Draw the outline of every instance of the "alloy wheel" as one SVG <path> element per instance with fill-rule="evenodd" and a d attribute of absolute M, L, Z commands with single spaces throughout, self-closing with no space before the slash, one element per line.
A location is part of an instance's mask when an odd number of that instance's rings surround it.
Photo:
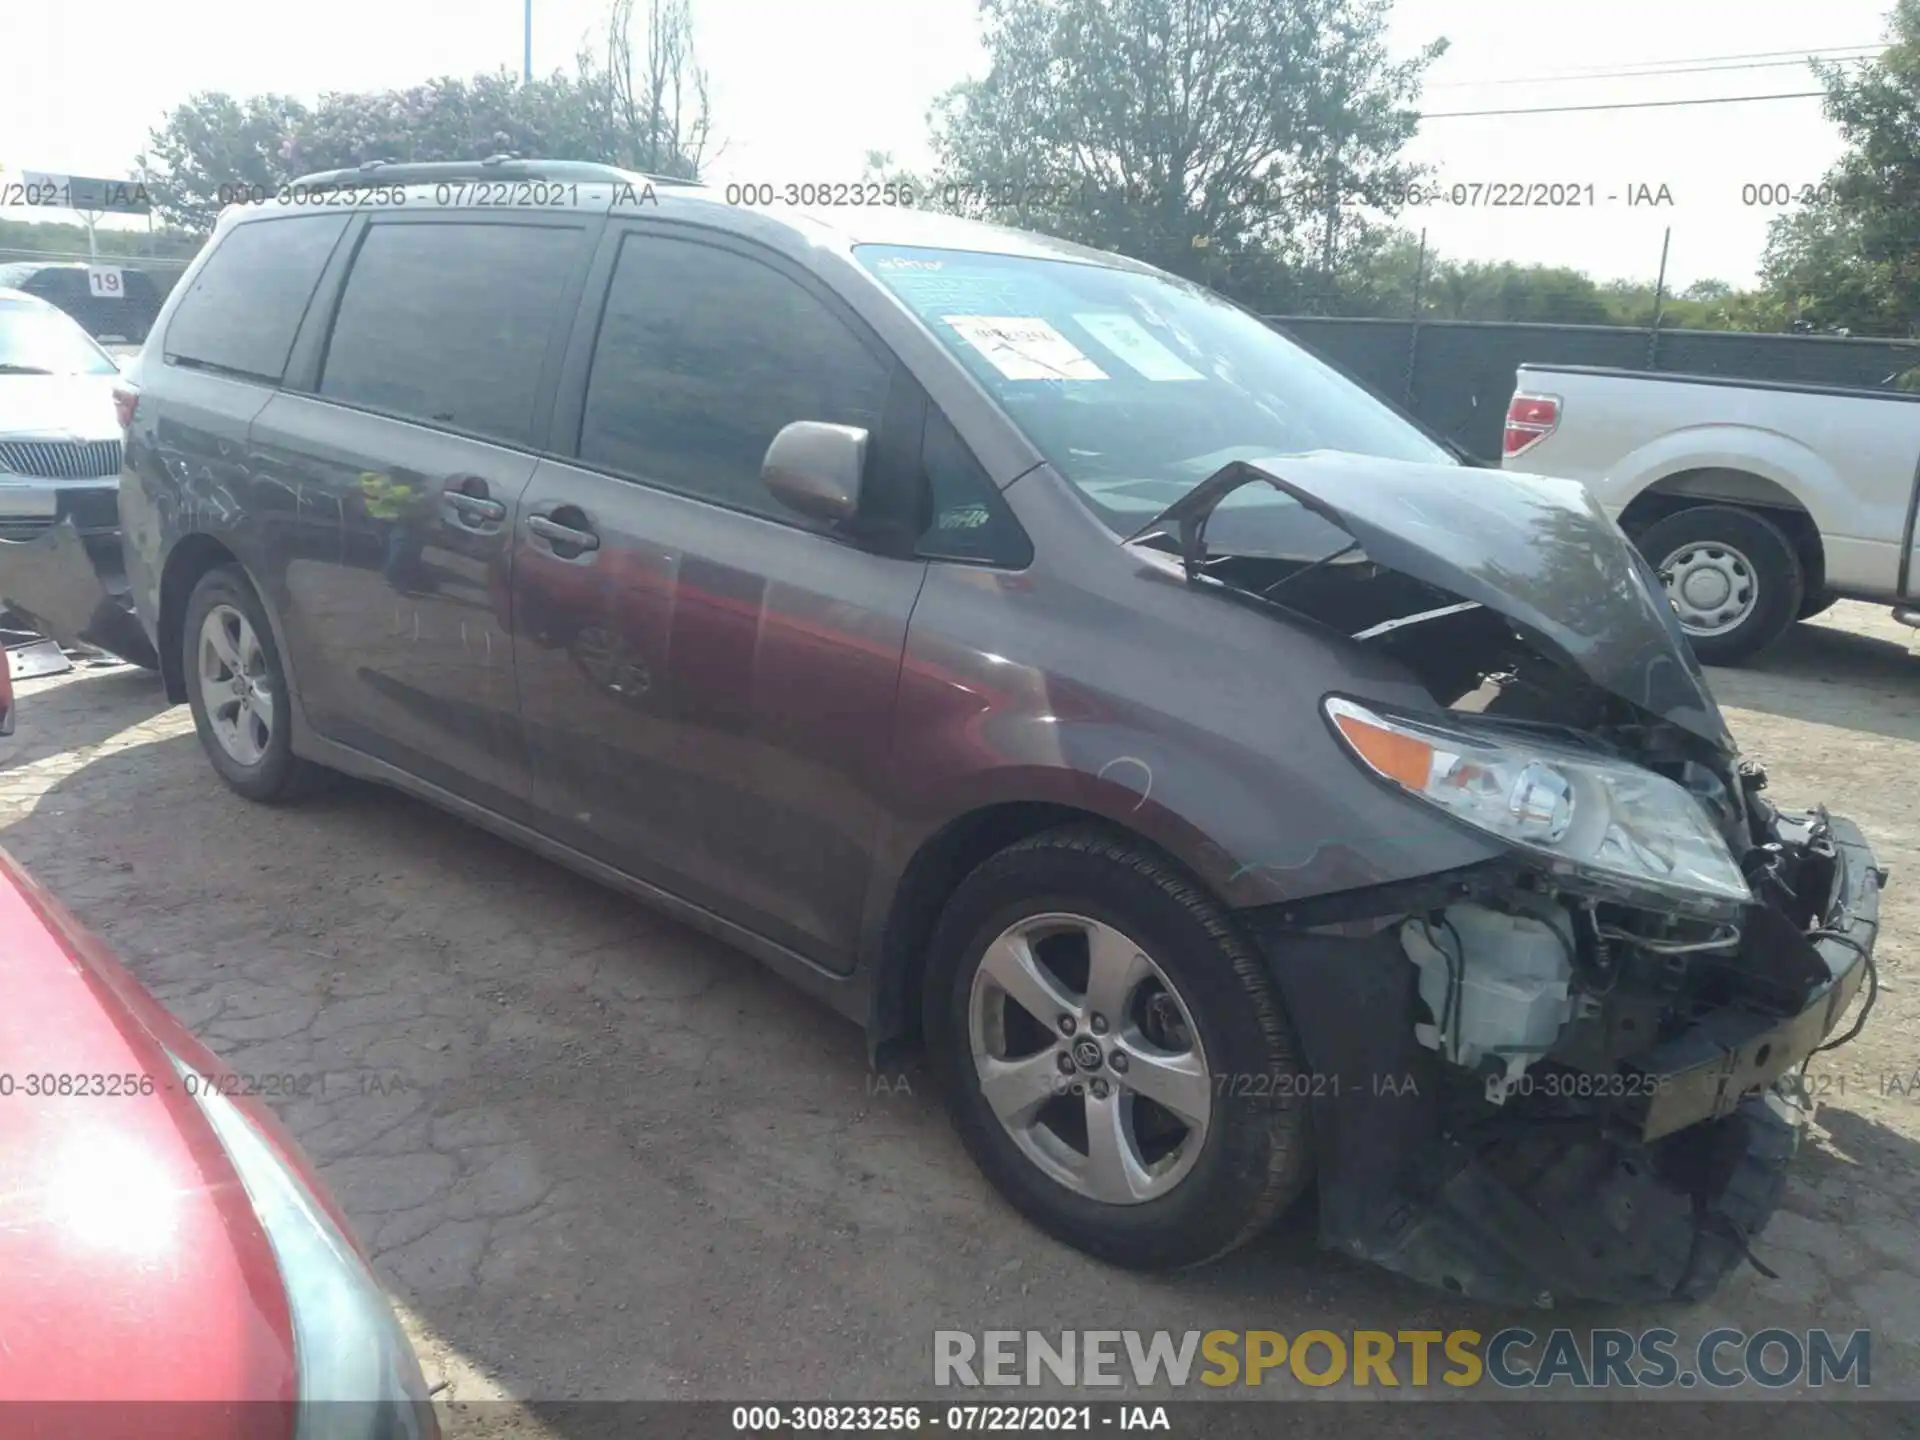
<path fill-rule="evenodd" d="M 1052 1179 L 1083 1197 L 1110 1204 L 1133 1205 L 1159 1198 L 1179 1185 L 1199 1158 L 1213 1114 L 1213 1082 L 1197 1028 L 1171 980 L 1139 945 L 1109 925 L 1075 914 L 1051 913 L 1030 916 L 1009 927 L 987 947 L 974 975 L 968 1008 L 971 1051 L 983 1097 L 1021 1153 Z"/>
<path fill-rule="evenodd" d="M 244 766 L 258 765 L 265 754 L 273 733 L 277 702 L 266 654 L 248 618 L 232 605 L 219 604 L 209 609 L 199 633 L 197 674 L 204 708 L 216 741 L 230 758 Z"/>

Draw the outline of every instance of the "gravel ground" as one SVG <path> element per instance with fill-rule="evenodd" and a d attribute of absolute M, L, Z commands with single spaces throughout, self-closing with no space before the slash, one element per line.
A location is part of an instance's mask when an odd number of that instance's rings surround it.
<path fill-rule="evenodd" d="M 928 1397 L 935 1329 L 1496 1328 L 1542 1320 L 1455 1302 L 1317 1251 L 1300 1218 L 1229 1262 L 1172 1278 L 1106 1269 L 1037 1235 L 1004 1207 L 964 1156 L 919 1071 L 871 1079 L 859 1031 L 728 949 L 406 797 L 354 783 L 286 811 L 248 805 L 216 783 L 183 708 L 168 709 L 149 674 L 112 667 L 28 683 L 0 782 L 0 841 L 120 952 L 140 977 L 243 1075 L 312 1074 L 316 1093 L 280 1106 L 374 1251 L 451 1415 L 486 1399 Z M 1744 1271 L 1708 1307 L 1572 1313 L 1557 1323 L 1630 1326 L 1873 1329 L 1873 1392 L 1920 1396 L 1920 1053 L 1911 1042 L 1920 995 L 1908 982 L 1920 920 L 1920 672 L 1906 631 L 1872 608 L 1845 604 L 1789 636 L 1754 669 L 1713 675 L 1745 750 L 1768 765 L 1782 803 L 1824 801 L 1861 822 L 1894 876 L 1883 906 L 1882 1001 L 1861 1041 L 1823 1059 L 1825 1106 L 1781 1213 L 1756 1248 L 1779 1280 Z"/>

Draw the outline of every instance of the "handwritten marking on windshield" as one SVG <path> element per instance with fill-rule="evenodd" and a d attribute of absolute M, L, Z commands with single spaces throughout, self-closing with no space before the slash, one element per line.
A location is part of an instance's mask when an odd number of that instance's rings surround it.
<path fill-rule="evenodd" d="M 941 319 L 1008 379 L 1108 380 L 1109 376 L 1051 323 L 1038 317 L 1014 316 L 948 315 Z"/>

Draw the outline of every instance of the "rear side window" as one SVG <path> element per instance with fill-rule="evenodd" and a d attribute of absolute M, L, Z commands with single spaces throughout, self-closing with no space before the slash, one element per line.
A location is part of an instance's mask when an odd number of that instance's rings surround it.
<path fill-rule="evenodd" d="M 234 226 L 211 254 L 173 314 L 164 337 L 164 356 L 276 383 L 280 381 L 305 310 L 330 255 L 349 218 L 343 215 L 252 222 Z"/>
<path fill-rule="evenodd" d="M 768 265 L 734 252 L 680 239 L 628 236 L 614 271 L 592 365 L 579 444 L 582 461 L 724 505 L 800 523 L 760 482 L 761 462 L 774 435 L 791 421 L 812 420 L 879 430 L 892 371 L 810 290 Z"/>
<path fill-rule="evenodd" d="M 346 282 L 318 387 L 322 396 L 514 444 L 530 443 L 541 371 L 582 233 L 578 227 L 489 224 L 392 223 L 369 226 Z"/>

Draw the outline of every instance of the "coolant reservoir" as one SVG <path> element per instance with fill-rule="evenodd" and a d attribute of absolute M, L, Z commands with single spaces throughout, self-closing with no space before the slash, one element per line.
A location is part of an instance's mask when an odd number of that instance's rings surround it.
<path fill-rule="evenodd" d="M 1572 939 L 1571 921 L 1559 905 L 1542 901 L 1534 914 L 1507 913 L 1466 901 L 1449 906 L 1444 913 L 1450 925 L 1415 916 L 1401 925 L 1402 948 L 1420 972 L 1419 991 L 1436 1023 L 1416 1025 L 1417 1040 L 1468 1069 L 1489 1071 L 1488 1097 L 1499 1104 L 1516 1085 L 1526 1068 L 1552 1047 L 1573 1012 L 1570 994 Z M 1453 989 L 1459 987 L 1456 1016 Z M 1483 1063 L 1491 1055 L 1497 1065 Z"/>

